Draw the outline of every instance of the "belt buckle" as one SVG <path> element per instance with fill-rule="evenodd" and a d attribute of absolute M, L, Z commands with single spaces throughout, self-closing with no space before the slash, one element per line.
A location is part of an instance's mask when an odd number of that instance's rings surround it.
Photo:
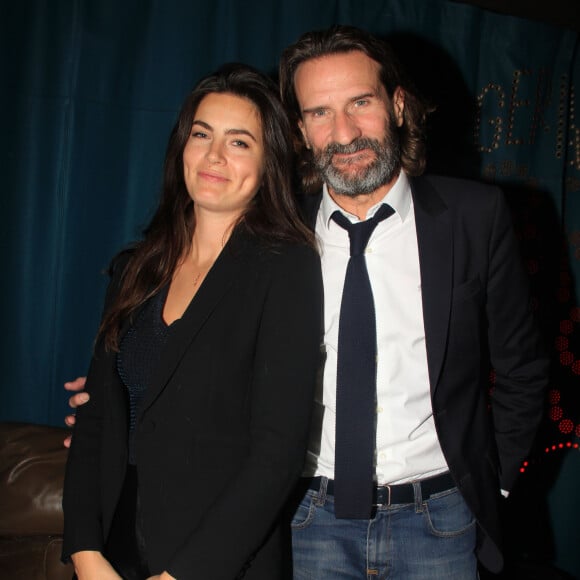
<path fill-rule="evenodd" d="M 378 507 L 387 505 L 387 507 L 391 505 L 391 487 L 388 483 L 384 485 L 378 486 L 379 488 L 383 488 L 387 489 L 388 493 L 387 498 L 387 502 L 385 503 L 378 503 L 374 504 L 374 506 Z"/>

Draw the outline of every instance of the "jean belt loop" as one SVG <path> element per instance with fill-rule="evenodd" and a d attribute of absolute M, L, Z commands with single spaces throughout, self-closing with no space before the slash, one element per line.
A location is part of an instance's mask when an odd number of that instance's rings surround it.
<path fill-rule="evenodd" d="M 327 492 L 328 478 L 323 476 L 320 479 L 320 485 L 315 503 L 318 506 L 323 506 L 326 501 Z"/>
<path fill-rule="evenodd" d="M 413 487 L 415 504 L 415 512 L 420 514 L 423 510 L 423 501 L 422 494 L 421 485 L 420 481 L 415 481 L 412 483 Z"/>

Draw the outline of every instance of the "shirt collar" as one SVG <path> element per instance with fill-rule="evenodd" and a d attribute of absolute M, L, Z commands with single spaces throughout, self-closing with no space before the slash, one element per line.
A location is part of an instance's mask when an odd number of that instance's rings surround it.
<path fill-rule="evenodd" d="M 411 190 L 409 181 L 404 171 L 400 171 L 398 178 L 383 199 L 369 209 L 367 213 L 367 219 L 372 217 L 383 203 L 388 203 L 395 211 L 395 215 L 399 216 L 399 218 L 403 223 L 409 214 L 411 203 Z M 330 196 L 326 183 L 323 186 L 323 191 L 320 209 L 320 216 L 325 227 L 329 228 L 332 214 L 336 211 L 340 211 L 353 222 L 359 221 L 357 217 L 342 209 Z"/>

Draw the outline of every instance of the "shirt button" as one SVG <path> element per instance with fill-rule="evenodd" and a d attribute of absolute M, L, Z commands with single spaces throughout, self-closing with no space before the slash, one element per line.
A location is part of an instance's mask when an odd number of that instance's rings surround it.
<path fill-rule="evenodd" d="M 384 452 L 380 452 L 382 453 L 379 453 L 378 458 L 382 461 L 384 461 L 386 457 Z"/>
<path fill-rule="evenodd" d="M 381 406 L 377 406 L 377 413 L 382 413 L 383 411 L 383 407 Z"/>

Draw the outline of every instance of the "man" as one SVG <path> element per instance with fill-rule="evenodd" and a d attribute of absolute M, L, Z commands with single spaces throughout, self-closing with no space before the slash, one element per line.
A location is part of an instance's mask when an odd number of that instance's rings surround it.
<path fill-rule="evenodd" d="M 521 462 L 528 452 L 541 414 L 548 366 L 528 309 L 527 285 L 505 203 L 498 189 L 447 178 L 419 177 L 425 165 L 422 132 L 428 108 L 411 90 L 388 46 L 359 29 L 341 26 L 325 31 L 307 33 L 283 53 L 280 66 L 281 95 L 304 140 L 300 161 L 305 190 L 323 189 L 303 200 L 305 220 L 315 229 L 320 244 L 325 292 L 325 345 L 327 356 L 321 388 L 314 404 L 315 421 L 299 505 L 293 520 L 294 577 L 298 579 L 383 578 L 418 580 L 477 578 L 477 558 L 493 572 L 502 569 L 498 507 L 513 485 Z M 492 396 L 488 401 L 488 373 L 493 366 L 497 377 Z M 367 230 L 361 249 L 354 249 L 362 227 Z M 68 386 L 73 390 L 83 383 L 78 381 Z"/>

